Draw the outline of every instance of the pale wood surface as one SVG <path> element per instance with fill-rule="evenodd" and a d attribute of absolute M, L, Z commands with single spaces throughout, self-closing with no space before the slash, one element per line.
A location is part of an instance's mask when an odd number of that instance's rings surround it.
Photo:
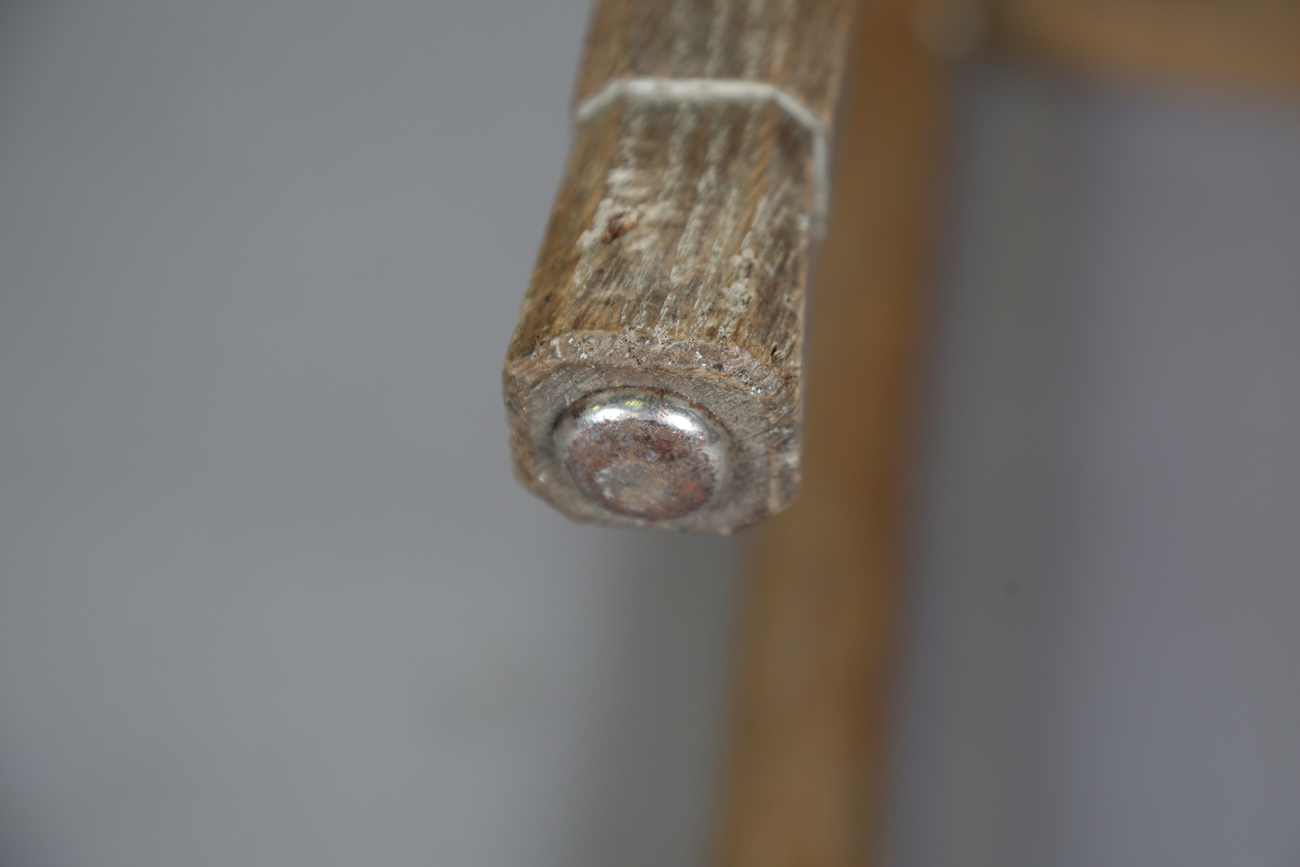
<path fill-rule="evenodd" d="M 850 0 L 677 0 L 662 3 L 604 0 L 597 5 L 577 90 L 579 116 L 573 148 L 506 358 L 504 380 L 516 473 L 522 483 L 575 518 L 648 527 L 650 522 L 608 515 L 577 493 L 556 460 L 550 435 L 556 418 L 572 401 L 597 390 L 633 386 L 664 388 L 707 408 L 730 432 L 736 448 L 731 485 L 710 508 L 653 526 L 728 532 L 785 506 L 798 488 L 805 280 L 814 238 L 814 194 L 820 181 L 817 154 L 832 133 L 852 9 Z M 786 100 L 686 89 L 665 95 L 608 95 L 612 81 L 646 77 L 688 82 L 700 78 L 770 84 Z"/>
<path fill-rule="evenodd" d="M 859 867 L 874 862 L 881 791 L 896 601 L 904 566 L 907 479 L 939 182 L 945 117 L 945 69 L 916 43 L 912 0 L 866 0 L 856 41 L 831 232 L 821 254 L 811 302 L 804 490 L 792 509 L 757 528 L 748 552 L 741 663 L 735 706 L 734 737 L 717 862 L 724 867 Z"/>
<path fill-rule="evenodd" d="M 613 80 L 632 77 L 731 79 L 767 82 L 787 92 L 825 124 L 833 123 L 849 34 L 853 0 L 670 0 L 666 2 L 624 1 L 599 3 L 594 11 L 587 41 L 587 52 L 575 91 L 575 104 L 598 93 Z"/>

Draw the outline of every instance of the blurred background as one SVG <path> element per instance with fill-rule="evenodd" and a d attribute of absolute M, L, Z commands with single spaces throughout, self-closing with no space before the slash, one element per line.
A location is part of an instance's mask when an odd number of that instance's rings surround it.
<path fill-rule="evenodd" d="M 12 867 L 425 864 L 456 867 L 703 864 L 713 826 L 735 626 L 737 540 L 575 527 L 514 485 L 507 462 L 498 370 L 568 145 L 567 106 L 588 0 L 480 0 L 476 3 L 12 0 L 0 6 L 0 864 Z M 919 470 L 914 560 L 899 681 L 887 863 L 905 867 L 1300 864 L 1300 339 L 1300 106 L 1289 96 L 1162 82 L 1118 83 L 980 55 L 956 68 L 948 186 Z"/>

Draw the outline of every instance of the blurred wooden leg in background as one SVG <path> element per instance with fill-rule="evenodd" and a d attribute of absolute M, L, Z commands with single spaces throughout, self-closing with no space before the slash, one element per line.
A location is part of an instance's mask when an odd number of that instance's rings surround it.
<path fill-rule="evenodd" d="M 1290 0 L 1208 0 L 1196 3 L 1130 0 L 864 0 L 856 37 L 830 234 L 818 257 L 810 303 L 803 491 L 792 510 L 756 528 L 750 536 L 729 773 L 724 790 L 718 863 L 726 867 L 848 867 L 877 863 L 897 611 L 906 564 L 909 458 L 925 329 L 926 296 L 940 188 L 946 109 L 946 69 L 936 54 L 961 54 L 987 28 L 991 44 L 1004 53 L 1087 75 L 1126 81 L 1167 81 L 1202 89 L 1293 92 L 1300 81 L 1300 5 Z"/>
<path fill-rule="evenodd" d="M 898 595 L 905 565 L 909 465 L 944 143 L 947 71 L 917 40 L 918 11 L 914 0 L 865 0 L 859 16 L 829 235 L 817 258 L 810 304 L 806 445 L 802 493 L 792 509 L 754 529 L 749 543 L 729 772 L 724 787 L 718 862 L 725 867 L 859 867 L 872 862 L 878 831 Z"/>
<path fill-rule="evenodd" d="M 1157 0 L 989 0 L 992 39 L 1000 49 L 1071 70 L 1118 80 L 1164 80 L 1217 90 L 1245 88 L 1293 93 L 1300 82 L 1300 4 L 1290 0 L 1200 0 L 1196 2 Z"/>

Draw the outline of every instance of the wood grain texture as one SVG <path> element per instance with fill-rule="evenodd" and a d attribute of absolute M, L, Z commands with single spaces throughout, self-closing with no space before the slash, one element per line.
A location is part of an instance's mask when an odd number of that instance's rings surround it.
<path fill-rule="evenodd" d="M 725 786 L 717 863 L 725 867 L 862 867 L 876 860 L 897 604 L 905 563 L 908 478 L 924 341 L 929 274 L 942 172 L 948 70 L 915 42 L 913 0 L 865 0 L 855 47 L 833 216 L 811 296 L 804 492 L 791 509 L 756 528 L 747 552 L 740 666 L 735 700 L 730 770 Z"/>
<path fill-rule="evenodd" d="M 676 79 L 725 79 L 767 82 L 790 94 L 825 125 L 833 123 L 843 74 L 853 3 L 848 0 L 670 0 L 666 2 L 599 2 L 593 13 L 587 41 L 586 57 L 575 90 L 575 103 L 583 102 L 617 79 L 648 77 Z"/>
<path fill-rule="evenodd" d="M 596 6 L 576 94 L 580 116 L 570 157 L 506 358 L 504 383 L 514 465 L 521 482 L 574 518 L 604 523 L 729 532 L 785 506 L 794 496 L 799 476 L 804 293 L 813 240 L 819 149 L 832 131 L 852 4 L 846 0 L 677 0 L 657 3 L 605 0 Z M 578 494 L 557 459 L 550 437 L 557 417 L 572 403 L 589 393 L 621 386 L 665 389 L 708 409 L 730 433 L 734 446 L 732 479 L 715 504 L 684 517 L 654 522 L 610 514 Z M 612 92 L 611 83 L 649 77 L 686 84 L 656 91 Z M 715 82 L 755 82 L 780 92 L 700 88 L 691 83 L 703 78 Z"/>
<path fill-rule="evenodd" d="M 1090 74 L 1113 78 L 1159 80 L 1208 87 L 1293 92 L 1300 87 L 1300 4 L 1293 0 L 990 0 L 989 9 L 995 41 L 1006 50 Z"/>

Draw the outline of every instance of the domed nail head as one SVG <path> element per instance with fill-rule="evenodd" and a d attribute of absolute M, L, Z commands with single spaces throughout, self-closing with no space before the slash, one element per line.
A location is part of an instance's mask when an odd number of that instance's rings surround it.
<path fill-rule="evenodd" d="M 730 436 L 706 410 L 672 394 L 652 389 L 620 389 L 592 394 L 574 403 L 562 416 L 554 432 L 556 451 L 572 482 L 585 497 L 615 515 L 661 522 L 689 514 L 714 501 L 729 479 Z"/>

